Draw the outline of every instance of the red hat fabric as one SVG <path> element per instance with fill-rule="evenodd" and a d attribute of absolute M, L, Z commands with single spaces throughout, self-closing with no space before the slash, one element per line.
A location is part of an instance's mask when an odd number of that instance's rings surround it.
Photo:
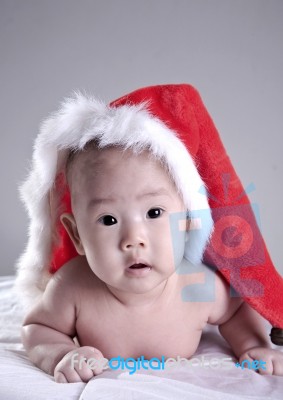
<path fill-rule="evenodd" d="M 170 172 L 191 213 L 191 219 L 201 219 L 202 228 L 192 232 L 185 249 L 185 257 L 193 263 L 203 262 L 218 269 L 236 292 L 275 327 L 283 329 L 283 280 L 273 265 L 258 227 L 251 204 L 225 150 L 218 133 L 197 91 L 191 85 L 162 85 L 142 88 L 120 98 L 107 106 L 100 102 L 80 95 L 66 101 L 60 111 L 45 121 L 36 140 L 31 173 L 21 189 L 21 194 L 30 215 L 30 237 L 26 250 L 19 260 L 16 285 L 30 302 L 33 297 L 41 295 L 52 273 L 77 254 L 59 219 L 59 212 L 71 211 L 70 196 L 64 173 L 65 162 L 70 149 L 82 149 L 88 141 L 98 137 L 102 148 L 112 143 L 135 149 L 148 148 L 158 158 L 166 160 Z M 213 234 L 211 212 L 214 223 Z"/>

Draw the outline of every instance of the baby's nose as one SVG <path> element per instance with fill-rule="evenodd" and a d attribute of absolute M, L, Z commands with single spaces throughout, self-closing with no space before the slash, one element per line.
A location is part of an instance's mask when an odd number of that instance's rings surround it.
<path fill-rule="evenodd" d="M 145 247 L 146 243 L 145 236 L 141 228 L 136 226 L 126 230 L 123 235 L 121 241 L 120 245 L 122 250 L 130 250 L 134 248 L 141 248 Z"/>

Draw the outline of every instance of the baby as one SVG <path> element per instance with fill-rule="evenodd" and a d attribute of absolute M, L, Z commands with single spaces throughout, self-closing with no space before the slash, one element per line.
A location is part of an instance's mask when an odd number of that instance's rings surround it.
<path fill-rule="evenodd" d="M 205 324 L 218 325 L 220 332 L 230 345 L 238 359 L 264 360 L 266 369 L 258 371 L 263 374 L 283 375 L 283 354 L 271 348 L 267 337 L 263 318 L 238 297 L 230 297 L 228 286 L 219 274 L 207 269 L 206 274 L 214 274 L 214 301 L 183 301 L 181 294 L 183 288 L 196 282 L 198 275 L 177 273 L 189 263 L 183 258 L 186 235 L 190 222 L 186 217 L 187 211 L 182 199 L 165 165 L 146 150 L 137 152 L 117 146 L 98 147 L 96 141 L 89 141 L 82 151 L 71 153 L 66 166 L 66 174 L 71 193 L 72 213 L 63 213 L 60 218 L 79 255 L 57 271 L 50 280 L 42 297 L 34 306 L 25 318 L 22 329 L 23 343 L 31 360 L 41 369 L 54 376 L 56 382 L 86 382 L 94 376 L 102 372 L 101 365 L 90 369 L 86 361 L 91 358 L 138 357 L 142 355 L 147 359 L 155 357 L 192 357 L 197 349 Z M 171 215 L 184 215 L 180 242 L 176 248 L 172 243 Z M 71 363 L 74 353 L 79 358 L 85 357 L 81 363 Z"/>

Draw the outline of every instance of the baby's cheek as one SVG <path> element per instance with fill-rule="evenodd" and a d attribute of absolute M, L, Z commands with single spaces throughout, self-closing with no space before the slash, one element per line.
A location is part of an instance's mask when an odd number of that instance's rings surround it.
<path fill-rule="evenodd" d="M 184 254 L 186 236 L 185 223 L 182 224 L 182 221 L 180 221 L 180 224 L 177 223 L 173 225 L 172 223 L 170 226 L 167 234 L 166 245 L 167 251 L 171 253 L 173 262 L 176 268 L 179 265 L 183 258 Z"/>
<path fill-rule="evenodd" d="M 155 236 L 152 241 L 150 246 L 155 257 L 160 262 L 165 266 L 166 265 L 174 270 L 179 265 L 183 258 L 184 250 L 184 246 L 179 242 L 172 239 L 171 235 L 165 235 L 163 231 L 161 234 Z"/>

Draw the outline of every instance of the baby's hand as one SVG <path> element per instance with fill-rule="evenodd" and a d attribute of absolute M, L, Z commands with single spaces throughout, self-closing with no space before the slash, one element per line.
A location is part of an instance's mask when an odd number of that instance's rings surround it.
<path fill-rule="evenodd" d="M 71 351 L 67 353 L 55 367 L 54 374 L 55 382 L 60 383 L 88 382 L 93 376 L 103 373 L 103 367 L 107 361 L 99 350 L 93 347 L 87 346 L 83 346 Z"/>
<path fill-rule="evenodd" d="M 266 363 L 260 368 L 259 368 L 258 372 L 263 375 L 276 375 L 283 376 L 283 352 L 277 350 L 261 347 L 255 347 L 242 354 L 239 359 L 240 363 L 245 360 L 249 360 L 251 362 L 254 360 L 262 361 Z"/>

